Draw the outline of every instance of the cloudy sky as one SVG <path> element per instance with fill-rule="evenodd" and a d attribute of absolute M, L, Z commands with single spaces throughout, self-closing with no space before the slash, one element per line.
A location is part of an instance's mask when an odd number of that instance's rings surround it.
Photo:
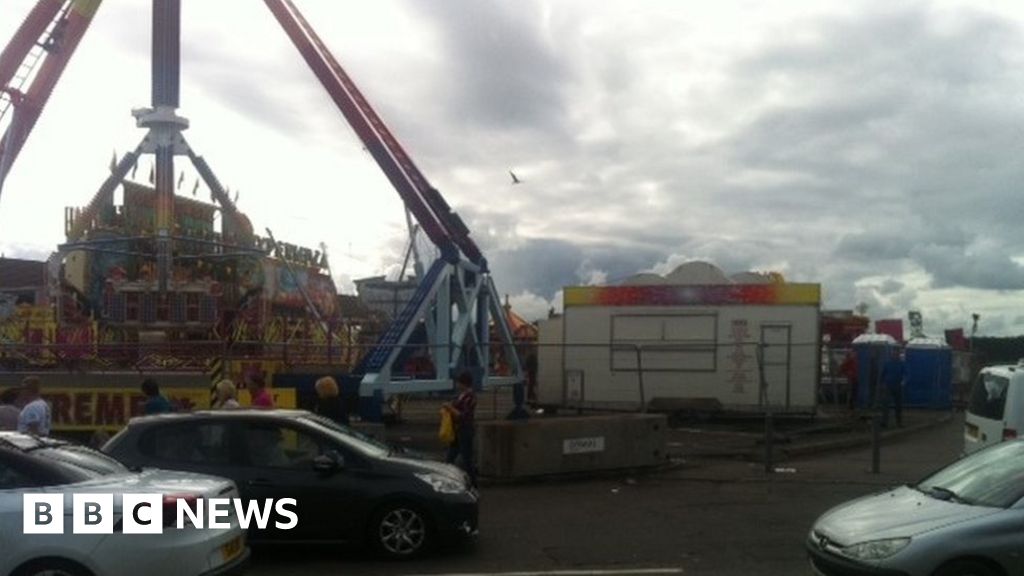
<path fill-rule="evenodd" d="M 437 188 L 466 219 L 490 261 L 499 287 L 527 317 L 537 317 L 559 302 L 561 286 L 621 279 L 645 269 L 665 272 L 690 259 L 711 260 L 730 273 L 748 269 L 780 271 L 788 280 L 822 283 L 827 307 L 848 308 L 864 302 L 873 317 L 904 316 L 909 309 L 921 309 L 927 331 L 969 325 L 971 312 L 981 313 L 981 334 L 1024 333 L 1024 225 L 1018 189 L 1024 182 L 1024 11 L 1019 2 L 875 2 L 612 0 L 381 0 L 356 4 L 322 0 L 295 0 Z M 311 246 L 326 241 L 340 286 L 362 276 L 395 272 L 401 261 L 406 228 L 399 199 L 259 0 L 184 1 L 182 113 L 193 122 L 186 136 L 228 186 L 240 192 L 240 207 L 282 239 Z M 42 257 L 63 239 L 63 206 L 86 203 L 104 178 L 112 152 L 132 149 L 141 137 L 128 112 L 148 103 L 148 1 L 106 0 L 6 184 L 0 203 L 0 249 L 9 256 Z M 0 42 L 5 42 L 35 0 L 2 0 Z M 509 168 L 524 181 L 510 186 Z"/>

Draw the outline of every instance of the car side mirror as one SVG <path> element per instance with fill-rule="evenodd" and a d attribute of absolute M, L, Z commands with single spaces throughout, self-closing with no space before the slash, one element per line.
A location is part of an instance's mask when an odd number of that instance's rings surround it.
<path fill-rule="evenodd" d="M 344 458 L 337 452 L 332 450 L 315 457 L 312 462 L 312 466 L 315 471 L 324 474 L 330 474 L 344 468 Z"/>

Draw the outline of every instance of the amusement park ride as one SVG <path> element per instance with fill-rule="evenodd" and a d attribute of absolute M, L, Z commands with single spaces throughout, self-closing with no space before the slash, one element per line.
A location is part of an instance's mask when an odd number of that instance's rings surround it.
<path fill-rule="evenodd" d="M 58 327 L 92 323 L 92 341 L 119 342 L 125 347 L 138 346 L 158 327 L 165 341 L 183 344 L 217 341 L 219 353 L 204 352 L 207 361 L 233 347 L 258 358 L 262 351 L 249 345 L 253 339 L 268 341 L 259 324 L 284 315 L 285 333 L 324 337 L 330 357 L 332 318 L 336 318 L 335 300 L 315 297 L 334 290 L 324 254 L 282 245 L 268 232 L 267 239 L 258 237 L 206 162 L 182 136 L 190 122 L 179 115 L 181 0 L 152 0 L 152 106 L 132 111 L 137 123 L 147 133 L 137 147 L 111 166 L 111 173 L 87 206 L 65 213 L 67 242 L 60 246 L 58 263 L 62 275 L 54 306 Z M 423 175 L 291 0 L 264 0 L 268 8 L 401 197 L 406 209 L 411 233 L 422 232 L 440 255 L 424 261 L 415 249 L 418 285 L 413 296 L 367 353 L 346 354 L 346 380 L 371 407 L 392 394 L 451 389 L 453 376 L 468 369 L 481 387 L 521 383 L 521 369 L 511 333 L 485 259 L 462 220 Z M 0 56 L 0 188 L 102 0 L 39 0 Z M 175 157 L 187 157 L 217 204 L 204 204 L 175 193 Z M 303 298 L 292 298 L 290 312 L 268 295 L 267 283 L 288 285 Z M 156 157 L 150 187 L 129 181 L 143 155 Z M 432 370 L 407 375 L 400 368 L 414 352 L 429 360 Z M 114 206 L 114 193 L 123 188 L 124 206 Z M 215 230 L 214 213 L 220 214 L 220 230 Z M 500 375 L 494 355 L 502 359 Z"/>

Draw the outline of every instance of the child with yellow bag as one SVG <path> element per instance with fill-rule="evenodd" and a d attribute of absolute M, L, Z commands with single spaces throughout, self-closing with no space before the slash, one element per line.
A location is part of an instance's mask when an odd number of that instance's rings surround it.
<path fill-rule="evenodd" d="M 476 486 L 476 472 L 474 458 L 475 410 L 477 401 L 473 385 L 473 379 L 471 373 L 463 372 L 457 379 L 458 396 L 454 402 L 442 404 L 439 437 L 442 442 L 447 442 L 448 448 L 446 461 L 453 464 L 457 463 L 469 476 L 472 484 Z"/>
<path fill-rule="evenodd" d="M 455 441 L 456 437 L 453 421 L 451 414 L 444 406 L 440 410 L 440 426 L 438 434 L 440 441 L 447 447 L 451 445 Z"/>

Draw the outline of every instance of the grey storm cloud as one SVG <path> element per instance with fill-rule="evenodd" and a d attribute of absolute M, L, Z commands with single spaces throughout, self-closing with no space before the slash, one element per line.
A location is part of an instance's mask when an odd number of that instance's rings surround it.
<path fill-rule="evenodd" d="M 784 40 L 763 46 L 757 53 L 736 62 L 736 90 L 782 91 L 776 103 L 755 106 L 748 121 L 722 142 L 721 151 L 734 166 L 800 175 L 787 194 L 814 207 L 817 215 L 842 214 L 847 225 L 822 236 L 835 238 L 831 257 L 844 264 L 845 270 L 824 271 L 823 281 L 847 298 L 852 292 L 839 284 L 857 281 L 857 272 L 872 276 L 900 273 L 908 263 L 928 273 L 934 288 L 962 287 L 989 290 L 1024 290 L 1024 269 L 1010 257 L 1022 251 L 1017 212 L 1005 208 L 1015 204 L 1024 167 L 1017 154 L 1024 132 L 1024 109 L 1015 89 L 1024 78 L 1017 63 L 1023 46 L 1018 25 L 965 10 L 954 27 L 940 25 L 926 7 L 816 22 L 818 39 L 810 43 Z M 876 288 L 892 304 L 913 306 L 917 293 L 891 280 Z M 762 202 L 763 214 L 773 213 L 771 202 Z M 822 202 L 831 204 L 831 210 L 819 210 Z M 816 228 L 813 216 L 806 229 Z M 814 188 L 823 180 L 829 188 Z"/>
<path fill-rule="evenodd" d="M 216 98 L 232 103 L 236 111 L 249 116 L 260 116 L 263 122 L 278 131 L 294 133 L 311 133 L 316 126 L 308 114 L 295 105 L 290 105 L 271 95 L 254 87 L 251 75 L 239 71 L 233 74 L 208 68 L 196 72 L 197 77 L 201 79 L 202 88 Z"/>
<path fill-rule="evenodd" d="M 711 259 L 728 272 L 781 266 L 790 280 L 822 282 L 828 306 L 851 308 L 860 300 L 893 314 L 896 306 L 917 306 L 918 293 L 899 275 L 924 270 L 935 288 L 963 287 L 997 291 L 1024 289 L 1024 271 L 1012 258 L 1024 255 L 1017 207 L 1024 174 L 1024 98 L 1024 35 L 1019 24 L 971 9 L 940 9 L 926 3 L 892 9 L 876 4 L 853 8 L 848 16 L 803 18 L 762 34 L 756 42 L 715 54 L 723 62 L 713 82 L 682 90 L 665 79 L 685 78 L 690 65 L 702 58 L 665 33 L 652 34 L 660 25 L 609 27 L 596 36 L 587 36 L 575 11 L 601 11 L 589 3 L 554 3 L 548 20 L 539 1 L 497 3 L 459 0 L 447 2 L 404 2 L 436 39 L 437 54 L 402 69 L 408 82 L 372 78 L 373 62 L 360 64 L 370 96 L 428 176 L 465 219 L 488 256 L 501 291 L 529 291 L 548 298 L 564 285 L 580 282 L 581 265 L 617 280 L 680 255 Z M 225 87 L 231 77 L 208 79 L 211 95 L 226 101 L 246 101 L 239 111 L 285 132 L 294 132 L 295 112 L 279 99 L 242 98 L 248 88 Z M 316 82 L 296 61 L 287 59 L 290 82 Z M 657 67 L 639 48 L 654 44 L 672 67 Z M 468 189 L 456 172 L 469 169 L 482 184 Z M 526 183 L 510 188 L 506 172 L 513 167 Z M 868 278 L 893 277 L 869 288 L 857 284 Z"/>
<path fill-rule="evenodd" d="M 910 249 L 905 238 L 890 234 L 886 235 L 878 234 L 856 234 L 843 236 L 838 243 L 835 252 L 836 256 L 878 261 L 891 260 L 905 258 L 909 255 Z"/>
<path fill-rule="evenodd" d="M 869 227 L 871 219 L 890 228 L 900 213 L 919 215 L 936 228 L 972 221 L 996 224 L 1007 218 L 1005 211 L 991 208 L 1011 199 L 1017 192 L 1008 182 L 1019 179 L 1022 166 L 1014 151 L 1021 144 L 1024 110 L 1016 91 L 1024 75 L 1010 64 L 1022 47 L 1017 27 L 995 18 L 964 12 L 958 26 L 951 31 L 938 25 L 927 9 L 920 8 L 817 23 L 820 40 L 812 43 L 782 42 L 735 64 L 740 89 L 783 90 L 786 97 L 753 113 L 753 120 L 730 137 L 724 150 L 737 165 L 801 173 L 809 180 L 828 180 L 836 190 L 829 198 L 839 210 L 854 209 L 850 215 Z M 878 246 L 885 255 L 901 249 Z M 877 241 L 865 238 L 861 248 Z M 1009 229 L 988 231 L 1008 233 Z"/>
<path fill-rule="evenodd" d="M 550 299 L 565 286 L 584 284 L 587 280 L 584 276 L 588 271 L 601 272 L 611 284 L 620 281 L 647 267 L 653 265 L 658 255 L 648 250 L 635 250 L 623 249 L 612 244 L 593 246 L 582 246 L 562 240 L 529 240 L 512 249 L 495 249 L 488 253 L 490 267 L 498 289 L 504 293 L 518 294 L 525 291 Z"/>
<path fill-rule="evenodd" d="M 860 232 L 843 235 L 837 244 L 834 253 L 842 258 L 870 262 L 904 259 L 911 257 L 914 247 L 923 245 L 963 252 L 972 240 L 964 230 L 954 225 L 943 227 L 933 227 L 928 223 L 911 219 L 899 226 L 898 230 L 884 229 L 872 232 Z"/>
<path fill-rule="evenodd" d="M 835 251 L 836 256 L 848 263 L 876 263 L 885 267 L 887 261 L 901 260 L 915 264 L 930 275 L 935 288 L 965 287 L 987 290 L 1024 290 L 1024 268 L 1007 255 L 1010 251 L 1009 247 L 969 239 L 961 230 L 952 228 L 947 230 L 936 230 L 898 235 L 893 233 L 847 235 L 840 240 Z M 903 289 L 903 283 L 890 278 L 880 288 L 881 294 L 889 294 Z"/>
<path fill-rule="evenodd" d="M 289 134 L 316 134 L 317 122 L 331 114 L 339 117 L 338 127 L 342 126 L 340 115 L 330 108 L 328 95 L 294 49 L 283 54 L 267 54 L 257 47 L 242 60 L 226 54 L 215 35 L 192 32 L 182 43 L 182 68 L 183 82 L 205 92 L 212 98 L 226 103 L 238 113 L 253 118 L 279 132 Z M 319 110 L 322 115 L 311 115 L 309 109 Z"/>
<path fill-rule="evenodd" d="M 181 83 L 183 87 L 197 89 L 215 100 L 223 102 L 241 114 L 283 133 L 312 133 L 316 127 L 308 111 L 326 100 L 326 95 L 296 51 L 289 46 L 285 54 L 271 54 L 266 46 L 255 42 L 251 53 L 241 57 L 226 50 L 220 36 L 224 30 L 213 31 L 195 26 L 191 20 L 194 16 L 187 8 L 183 13 L 181 52 Z M 149 58 L 151 6 L 143 1 L 117 5 L 117 17 L 127 24 L 114 28 L 113 43 L 121 52 L 123 58 Z M 287 37 L 282 30 L 273 28 L 269 31 L 282 40 Z M 252 2 L 253 12 L 266 11 L 263 7 Z M 181 104 L 187 109 L 190 103 L 184 97 Z M 100 13 L 105 17 L 106 9 Z"/>
<path fill-rule="evenodd" d="M 434 23 L 442 49 L 442 70 L 438 71 L 444 87 L 443 101 L 452 120 L 471 123 L 491 128 L 543 128 L 562 122 L 566 104 L 562 87 L 570 75 L 570 70 L 560 58 L 555 47 L 541 35 L 541 4 L 532 0 L 504 3 L 481 2 L 473 0 L 452 0 L 444 2 L 408 2 L 409 7 L 420 12 Z"/>
<path fill-rule="evenodd" d="M 978 252 L 972 253 L 945 246 L 928 245 L 915 247 L 911 252 L 911 257 L 921 264 L 931 275 L 935 286 L 941 288 L 960 286 L 993 290 L 1024 290 L 1024 268 L 1013 261 L 1003 253 Z"/>
<path fill-rule="evenodd" d="M 905 287 L 904 283 L 891 278 L 884 281 L 879 288 L 880 293 L 886 295 L 898 293 Z"/>

